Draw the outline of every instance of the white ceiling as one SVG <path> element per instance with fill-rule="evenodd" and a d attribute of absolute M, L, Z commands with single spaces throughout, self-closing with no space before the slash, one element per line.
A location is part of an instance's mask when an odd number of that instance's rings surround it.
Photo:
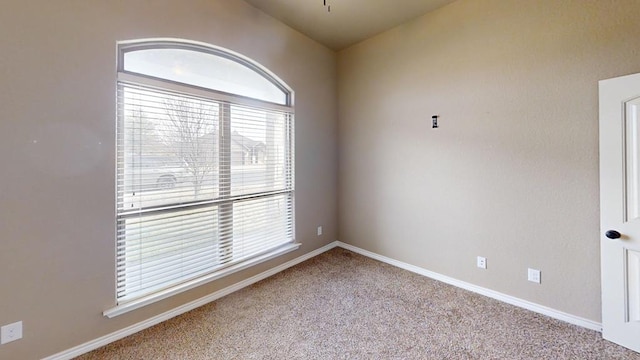
<path fill-rule="evenodd" d="M 329 13 L 321 0 L 244 0 L 252 5 L 297 30 L 334 50 L 340 50 L 442 6 L 451 3 L 456 0 L 325 0 L 332 7 Z"/>

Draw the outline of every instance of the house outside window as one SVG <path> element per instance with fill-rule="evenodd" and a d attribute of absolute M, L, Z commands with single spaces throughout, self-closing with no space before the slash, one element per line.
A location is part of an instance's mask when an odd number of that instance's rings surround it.
<path fill-rule="evenodd" d="M 227 50 L 205 44 L 176 40 L 152 40 L 121 43 L 118 47 L 116 201 L 117 214 L 116 295 L 118 305 L 155 301 L 295 249 L 300 245 L 294 242 L 293 91 L 273 74 L 252 60 Z"/>

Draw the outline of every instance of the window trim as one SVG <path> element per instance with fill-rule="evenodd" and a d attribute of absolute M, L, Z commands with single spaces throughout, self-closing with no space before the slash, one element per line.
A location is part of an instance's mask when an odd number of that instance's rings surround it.
<path fill-rule="evenodd" d="M 223 48 L 207 44 L 179 39 L 148 39 L 119 42 L 117 48 L 118 57 L 116 83 L 118 88 L 123 84 L 143 86 L 161 91 L 182 93 L 216 101 L 282 111 L 292 116 L 296 112 L 293 105 L 294 91 L 274 74 L 254 61 L 239 54 Z M 163 48 L 182 49 L 202 52 L 226 58 L 236 62 L 256 72 L 272 83 L 286 95 L 286 105 L 262 100 L 174 81 L 123 70 L 124 66 L 124 54 L 131 51 L 147 49 L 154 49 Z M 291 173 L 290 182 L 290 190 L 273 192 L 290 194 L 292 215 L 291 222 L 291 241 L 275 247 L 264 253 L 259 253 L 247 260 L 232 263 L 213 272 L 170 287 L 165 289 L 123 302 L 118 302 L 116 285 L 116 305 L 104 311 L 103 315 L 109 318 L 117 316 L 153 303 L 259 264 L 300 248 L 301 244 L 295 241 L 295 157 L 294 124 L 291 118 L 288 132 L 290 148 L 288 161 Z M 118 112 L 117 116 L 118 128 L 124 116 Z M 200 204 L 192 204 L 196 206 L 204 206 L 210 201 L 205 201 Z M 116 211 L 115 221 L 122 215 Z M 118 196 L 118 188 L 116 183 L 116 201 Z M 224 200 L 224 202 L 232 201 L 232 197 Z M 116 279 L 118 271 L 118 266 L 116 266 Z M 117 147 L 119 140 L 115 139 Z M 118 257 L 116 246 L 116 258 Z"/>
<path fill-rule="evenodd" d="M 238 263 L 213 273 L 192 280 L 178 285 L 171 288 L 124 303 L 103 311 L 103 315 L 108 318 L 113 318 L 170 297 L 232 274 L 246 269 L 296 250 L 300 248 L 300 243 L 289 243 L 275 250 L 241 263 Z"/>

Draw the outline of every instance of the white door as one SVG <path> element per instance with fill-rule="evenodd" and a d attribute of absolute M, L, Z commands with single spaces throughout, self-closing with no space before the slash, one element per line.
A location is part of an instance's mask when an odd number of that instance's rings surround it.
<path fill-rule="evenodd" d="M 640 353 L 640 74 L 599 81 L 600 108 L 600 153 L 601 237 L 602 311 L 603 333 L 604 338 Z"/>

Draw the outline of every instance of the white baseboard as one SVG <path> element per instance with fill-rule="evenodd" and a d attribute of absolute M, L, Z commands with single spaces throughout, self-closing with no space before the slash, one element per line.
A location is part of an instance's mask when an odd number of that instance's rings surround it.
<path fill-rule="evenodd" d="M 276 274 L 282 271 L 323 253 L 338 246 L 337 241 L 310 252 L 292 260 L 230 286 L 156 316 L 99 338 L 42 359 L 43 360 L 68 360 L 81 355 L 138 332 L 182 314 L 204 305 Z"/>
<path fill-rule="evenodd" d="M 519 307 L 538 313 L 572 324 L 596 331 L 602 332 L 602 324 L 594 321 L 566 313 L 541 305 L 485 288 L 465 282 L 409 264 L 386 257 L 342 242 L 338 242 L 337 246 L 385 263 L 443 282 L 476 293 Z"/>
<path fill-rule="evenodd" d="M 340 247 L 379 261 L 476 293 L 516 306 L 585 328 L 601 332 L 602 328 L 601 323 L 579 317 L 492 290 L 484 288 L 430 271 L 413 265 L 392 259 L 339 241 L 336 241 L 325 246 L 235 284 L 151 318 L 91 341 L 42 359 L 43 360 L 68 360 L 106 345 L 204 305 L 260 281 L 336 247 Z"/>

